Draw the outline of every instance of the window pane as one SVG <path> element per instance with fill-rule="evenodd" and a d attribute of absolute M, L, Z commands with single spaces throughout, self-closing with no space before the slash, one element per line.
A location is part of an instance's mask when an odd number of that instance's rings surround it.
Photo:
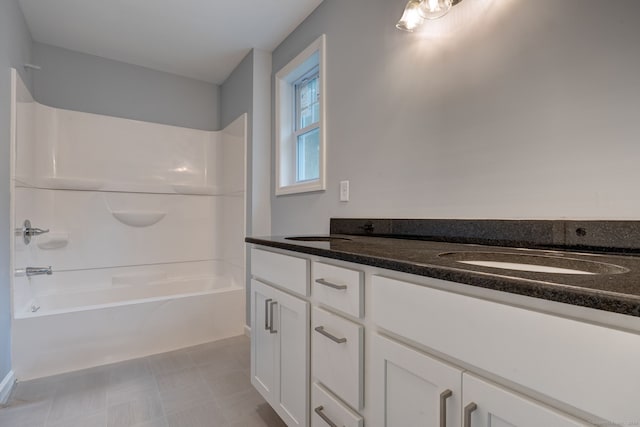
<path fill-rule="evenodd" d="M 297 121 L 297 129 L 302 129 L 319 121 L 319 78 L 317 74 L 296 85 Z"/>
<path fill-rule="evenodd" d="M 298 136 L 297 141 L 296 181 L 299 182 L 319 179 L 319 160 L 320 154 L 319 127 L 308 132 Z"/>

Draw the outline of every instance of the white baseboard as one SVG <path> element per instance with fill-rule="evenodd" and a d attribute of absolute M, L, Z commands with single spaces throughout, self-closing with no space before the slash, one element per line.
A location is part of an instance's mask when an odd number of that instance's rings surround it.
<path fill-rule="evenodd" d="M 16 380 L 15 375 L 13 371 L 9 371 L 5 377 L 0 384 L 0 404 L 5 404 L 8 400 Z"/>
<path fill-rule="evenodd" d="M 251 330 L 250 326 L 246 325 L 244 327 L 244 332 L 246 336 L 250 338 L 251 336 Z"/>

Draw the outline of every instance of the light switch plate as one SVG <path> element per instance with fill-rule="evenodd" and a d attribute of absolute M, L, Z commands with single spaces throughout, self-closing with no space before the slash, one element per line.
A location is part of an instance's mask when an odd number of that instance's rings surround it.
<path fill-rule="evenodd" d="M 343 202 L 348 202 L 350 197 L 349 192 L 349 181 L 347 180 L 345 181 L 341 181 L 340 184 L 340 201 Z"/>

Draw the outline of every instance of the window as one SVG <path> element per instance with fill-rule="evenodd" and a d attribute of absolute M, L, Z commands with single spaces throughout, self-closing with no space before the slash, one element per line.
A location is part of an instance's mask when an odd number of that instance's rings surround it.
<path fill-rule="evenodd" d="M 324 95 L 325 91 L 324 66 L 324 51 L 325 39 L 324 34 L 276 74 L 276 195 L 280 195 L 325 190 Z"/>
<path fill-rule="evenodd" d="M 296 183 L 306 182 L 319 179 L 319 152 L 320 146 L 319 141 L 320 111 L 319 92 L 319 71 L 316 66 L 311 72 L 295 83 L 295 96 L 294 100 L 296 115 L 296 119 L 294 136 L 296 143 Z"/>

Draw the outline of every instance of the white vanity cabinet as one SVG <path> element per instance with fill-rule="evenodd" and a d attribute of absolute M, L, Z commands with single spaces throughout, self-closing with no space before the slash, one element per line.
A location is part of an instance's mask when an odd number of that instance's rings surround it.
<path fill-rule="evenodd" d="M 304 427 L 309 426 L 309 399 L 310 395 L 309 374 L 309 331 L 310 317 L 309 302 L 262 282 L 262 280 L 275 284 L 274 280 L 283 280 L 279 283 L 292 284 L 298 289 L 307 289 L 308 275 L 308 260 L 269 253 L 266 258 L 275 260 L 283 266 L 290 264 L 285 271 L 271 268 L 252 270 L 254 278 L 251 282 L 251 382 L 289 427 L 297 426 Z M 257 254 L 259 259 L 266 254 Z M 262 252 L 254 249 L 253 253 Z"/>
<path fill-rule="evenodd" d="M 402 427 L 568 427 L 606 425 L 633 425 L 640 417 L 640 333 L 562 316 L 563 306 L 555 303 L 556 314 L 492 300 L 493 292 L 488 290 L 482 296 L 465 294 L 465 285 L 286 251 L 253 249 L 259 261 L 252 268 L 252 382 L 289 426 Z M 603 313 L 593 312 L 594 320 Z"/>

